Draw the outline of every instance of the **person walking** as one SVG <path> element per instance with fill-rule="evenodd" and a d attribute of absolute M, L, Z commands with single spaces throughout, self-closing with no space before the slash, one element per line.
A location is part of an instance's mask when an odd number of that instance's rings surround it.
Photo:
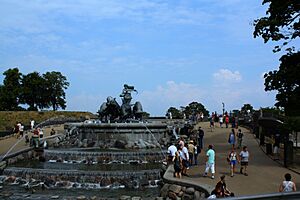
<path fill-rule="evenodd" d="M 296 187 L 295 183 L 290 180 L 292 179 L 291 174 L 287 173 L 286 173 L 284 177 L 285 177 L 285 181 L 282 182 L 279 188 L 279 192 L 294 192 L 296 191 Z"/>
<path fill-rule="evenodd" d="M 168 155 L 167 159 L 167 163 L 170 164 L 171 164 L 174 159 L 175 155 L 175 154 L 177 151 L 177 149 L 175 145 L 173 144 L 171 144 L 168 148 L 167 155 Z"/>
<path fill-rule="evenodd" d="M 228 127 L 229 121 L 229 117 L 226 113 L 225 119 L 225 123 L 227 129 Z"/>
<path fill-rule="evenodd" d="M 237 140 L 238 144 L 237 148 L 240 149 L 242 147 L 242 143 L 244 134 L 242 133 L 241 129 L 239 129 L 237 135 Z"/>
<path fill-rule="evenodd" d="M 236 136 L 235 135 L 235 131 L 236 130 L 232 129 L 228 137 L 228 142 L 231 146 L 233 150 L 235 147 Z"/>
<path fill-rule="evenodd" d="M 220 114 L 219 119 L 220 128 L 224 128 L 222 127 L 223 123 L 223 116 L 221 115 Z"/>
<path fill-rule="evenodd" d="M 182 171 L 182 175 L 187 176 L 189 175 L 187 175 L 187 171 L 189 168 L 189 155 L 188 150 L 186 146 L 181 146 L 180 156 L 182 160 L 182 166 L 183 164 Z"/>
<path fill-rule="evenodd" d="M 210 144 L 208 147 L 208 149 L 206 153 L 206 166 L 204 176 L 205 177 L 207 176 L 209 171 L 211 171 L 212 176 L 211 177 L 212 179 L 216 178 L 214 177 L 215 171 L 215 151 L 213 149 L 213 145 Z"/>
<path fill-rule="evenodd" d="M 240 155 L 241 164 L 240 173 L 246 175 L 244 176 L 248 176 L 247 170 L 248 166 L 249 158 L 250 155 L 247 149 L 247 146 L 244 146 L 242 151 L 240 152 L 239 157 Z"/>
<path fill-rule="evenodd" d="M 175 155 L 172 160 L 174 164 L 174 168 L 175 174 L 174 172 L 175 177 L 180 178 L 181 178 L 182 164 L 182 160 L 180 156 L 180 151 L 181 150 L 177 151 L 176 150 Z"/>
<path fill-rule="evenodd" d="M 235 148 L 233 148 L 229 154 L 227 160 L 229 161 L 230 165 L 231 177 L 233 177 L 235 172 L 235 167 L 239 161 L 237 154 L 235 150 Z"/>
<path fill-rule="evenodd" d="M 188 146 L 189 161 L 189 166 L 192 166 L 193 164 L 193 160 L 194 162 L 193 158 L 194 160 L 195 148 L 194 141 L 192 140 L 190 140 Z"/>
<path fill-rule="evenodd" d="M 50 134 L 52 136 L 56 134 L 56 132 L 52 127 Z"/>
<path fill-rule="evenodd" d="M 205 134 L 202 128 L 200 126 L 198 129 L 198 144 L 201 149 L 203 149 L 203 145 L 204 147 L 203 142 L 204 134 Z"/>

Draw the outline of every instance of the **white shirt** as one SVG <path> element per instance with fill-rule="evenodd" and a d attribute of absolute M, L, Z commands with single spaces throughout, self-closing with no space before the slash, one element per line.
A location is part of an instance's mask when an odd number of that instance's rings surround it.
<path fill-rule="evenodd" d="M 249 152 L 247 151 L 241 151 L 240 153 L 241 161 L 244 162 L 248 162 L 249 160 Z"/>
<path fill-rule="evenodd" d="M 189 157 L 188 150 L 185 146 L 181 149 L 183 150 L 180 152 L 180 157 L 185 160 L 189 160 Z"/>
<path fill-rule="evenodd" d="M 171 145 L 168 149 L 168 154 L 171 156 L 175 156 L 175 154 L 177 150 L 176 146 L 175 145 Z"/>
<path fill-rule="evenodd" d="M 294 183 L 291 181 L 283 181 L 283 192 L 292 192 L 293 191 L 293 187 Z"/>

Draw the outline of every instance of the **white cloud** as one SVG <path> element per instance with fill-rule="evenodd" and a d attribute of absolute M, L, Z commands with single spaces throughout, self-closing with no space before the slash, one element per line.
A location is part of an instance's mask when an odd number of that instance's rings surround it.
<path fill-rule="evenodd" d="M 242 79 L 242 77 L 239 71 L 235 71 L 233 72 L 228 69 L 220 69 L 219 71 L 213 74 L 214 79 L 217 81 L 234 82 L 240 82 Z"/>
<path fill-rule="evenodd" d="M 185 106 L 194 101 L 201 102 L 206 98 L 206 91 L 201 89 L 197 85 L 193 85 L 188 83 L 177 83 L 173 81 L 169 81 L 164 85 L 160 85 L 156 87 L 153 91 L 143 91 L 139 98 L 142 104 L 143 104 L 144 110 L 149 112 L 153 115 L 161 115 L 165 113 L 169 107 L 173 107 L 180 108 L 180 106 Z"/>

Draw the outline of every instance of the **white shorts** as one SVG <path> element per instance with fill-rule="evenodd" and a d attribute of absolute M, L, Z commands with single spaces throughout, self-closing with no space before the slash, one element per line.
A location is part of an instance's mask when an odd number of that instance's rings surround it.
<path fill-rule="evenodd" d="M 213 163 L 206 163 L 206 166 L 205 173 L 208 173 L 209 169 L 213 175 L 215 172 L 215 164 Z"/>

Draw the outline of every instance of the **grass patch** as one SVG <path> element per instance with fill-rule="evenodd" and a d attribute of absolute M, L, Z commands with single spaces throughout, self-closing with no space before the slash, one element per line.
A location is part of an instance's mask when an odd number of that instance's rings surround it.
<path fill-rule="evenodd" d="M 0 131 L 8 130 L 12 130 L 12 129 L 16 123 L 17 122 L 19 121 L 26 126 L 30 126 L 30 120 L 32 119 L 36 122 L 38 123 L 54 117 L 74 117 L 79 119 L 80 118 L 87 118 L 87 119 L 96 117 L 95 115 L 89 112 L 85 112 L 67 111 L 39 111 L 41 112 L 35 111 L 0 111 Z"/>

